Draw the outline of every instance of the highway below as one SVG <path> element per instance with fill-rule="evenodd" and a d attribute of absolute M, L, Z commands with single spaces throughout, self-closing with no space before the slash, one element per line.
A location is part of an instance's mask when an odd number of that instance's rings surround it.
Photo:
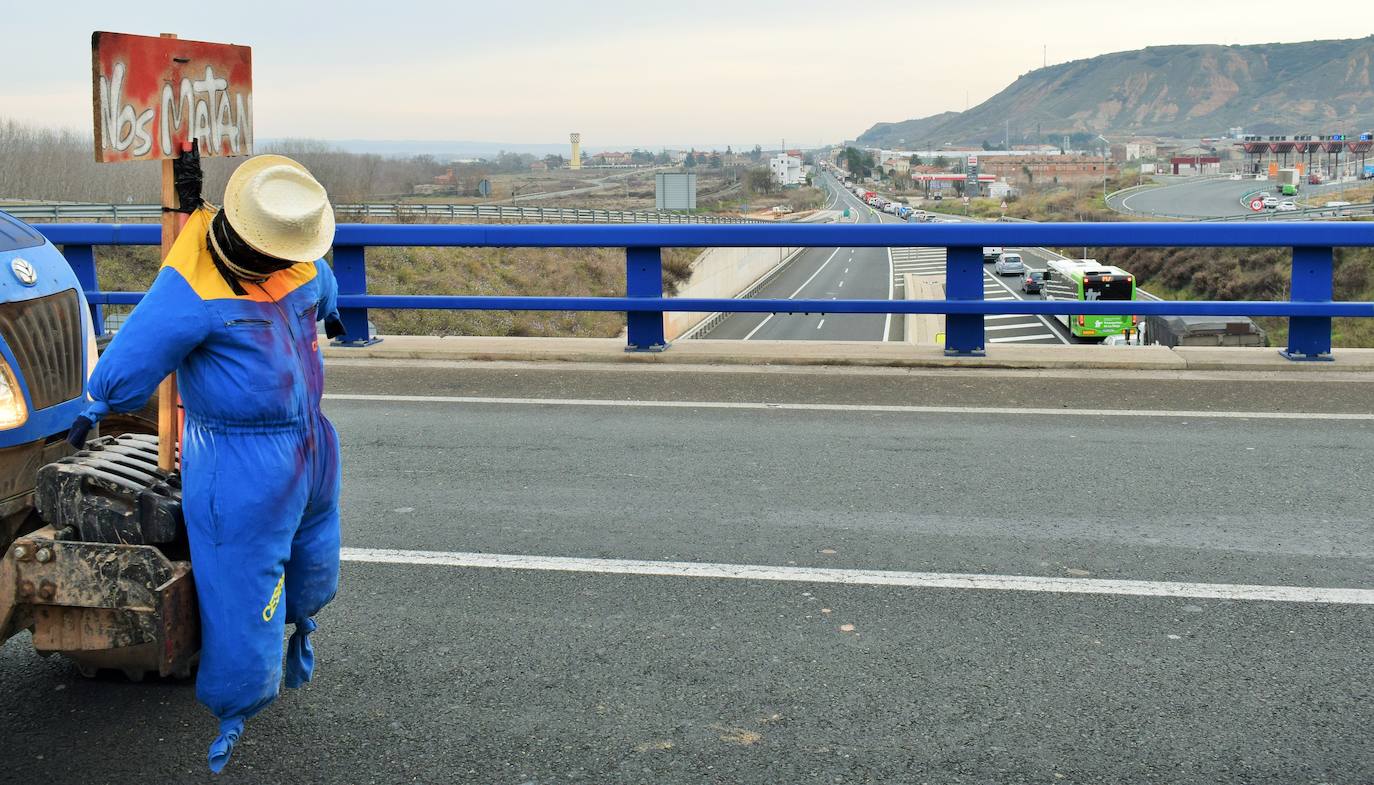
<path fill-rule="evenodd" d="M 811 248 L 802 250 L 794 259 L 770 277 L 751 294 L 756 298 L 803 299 L 891 299 L 893 295 L 892 259 L 887 248 Z M 697 337 L 714 339 L 769 340 L 847 340 L 878 341 L 903 339 L 902 320 L 879 314 L 732 314 Z M 830 196 L 827 209 L 850 210 L 850 217 L 838 220 L 856 223 L 901 222 L 897 218 L 874 210 L 846 190 L 831 175 L 819 173 L 821 185 Z"/>
<path fill-rule="evenodd" d="M 1374 460 L 1374 375 L 1288 372 L 1243 374 L 710 367 L 342 360 L 330 363 L 326 409 L 342 434 L 345 561 L 339 598 L 320 617 L 317 681 L 253 718 L 222 783 L 730 783 L 1171 783 L 1366 783 L 1374 781 L 1374 592 L 1368 468 Z M 38 659 L 21 636 L 1 647 L 0 783 L 205 783 L 204 750 L 214 727 L 187 684 L 84 680 L 61 659 Z"/>

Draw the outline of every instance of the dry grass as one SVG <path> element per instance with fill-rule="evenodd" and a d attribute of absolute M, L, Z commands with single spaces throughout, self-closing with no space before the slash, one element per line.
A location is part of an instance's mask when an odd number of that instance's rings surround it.
<path fill-rule="evenodd" d="M 625 255 L 623 249 L 583 248 L 570 249 L 506 248 L 375 248 L 368 253 L 369 294 L 393 294 L 547 296 L 623 296 L 625 292 Z M 617 336 L 625 325 L 624 313 L 609 312 L 409 311 L 374 310 L 369 313 L 380 334 L 607 337 Z M 688 278 L 696 249 L 664 249 L 665 288 L 671 295 Z"/>
<path fill-rule="evenodd" d="M 623 296 L 625 292 L 625 250 L 616 248 L 506 248 L 374 248 L 368 251 L 369 294 L 547 296 Z M 624 314 L 616 312 L 431 311 L 373 310 L 369 315 L 380 334 L 599 337 L 618 336 L 625 323 Z M 107 291 L 146 291 L 160 268 L 156 248 L 147 247 L 113 247 L 99 249 L 100 288 Z M 663 249 L 665 289 L 670 296 L 690 277 L 690 267 L 699 252 L 695 249 Z M 113 314 L 128 310 L 116 307 L 105 309 Z"/>

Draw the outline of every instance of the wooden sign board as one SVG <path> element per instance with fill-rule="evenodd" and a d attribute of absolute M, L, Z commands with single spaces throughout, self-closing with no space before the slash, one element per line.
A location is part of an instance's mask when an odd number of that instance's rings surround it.
<path fill-rule="evenodd" d="M 181 145 L 197 138 L 202 156 L 244 156 L 253 154 L 251 47 L 97 31 L 92 36 L 92 54 L 95 154 L 97 162 L 173 159 L 180 155 Z"/>

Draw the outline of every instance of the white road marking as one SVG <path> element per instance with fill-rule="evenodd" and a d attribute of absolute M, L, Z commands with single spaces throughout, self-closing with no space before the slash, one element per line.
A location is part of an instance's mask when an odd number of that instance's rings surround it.
<path fill-rule="evenodd" d="M 990 590 L 1049 593 L 1304 603 L 1331 605 L 1374 605 L 1374 589 L 1262 585 L 981 574 L 944 573 L 689 562 L 567 557 L 342 547 L 342 562 L 443 567 L 522 570 L 693 578 L 903 587 L 932 589 Z"/>
<path fill-rule="evenodd" d="M 1037 341 L 1055 337 L 1055 335 L 1050 333 L 1040 333 L 1036 334 L 1021 336 L 998 337 L 988 339 L 988 343 L 1007 343 Z"/>
<path fill-rule="evenodd" d="M 822 328 L 825 321 L 825 319 L 821 318 L 816 327 L 818 330 Z"/>
<path fill-rule="evenodd" d="M 889 288 L 888 301 L 894 300 L 895 290 L 895 274 L 893 266 L 892 248 L 886 248 L 889 272 L 888 276 L 889 284 Z M 890 328 L 893 314 L 889 312 L 885 317 L 883 332 L 880 340 L 885 342 L 889 340 L 891 332 Z"/>
<path fill-rule="evenodd" d="M 1034 315 L 1034 317 L 1049 331 L 1050 335 L 1062 343 L 1067 344 L 1072 342 L 1061 334 L 1054 328 L 1049 319 L 1042 315 Z M 1018 299 L 1028 299 L 1019 295 L 1003 282 L 1000 277 L 994 276 L 993 279 L 996 284 Z"/>
<path fill-rule="evenodd" d="M 839 283 L 837 288 L 842 288 L 844 284 L 844 280 L 841 280 Z"/>
<path fill-rule="evenodd" d="M 1324 420 L 1341 421 L 1374 421 L 1374 413 L 1274 412 L 1252 412 L 1185 410 L 1038 408 L 1026 407 L 977 407 L 853 404 L 779 403 L 758 402 L 533 398 L 511 398 L 464 396 L 382 395 L 376 394 L 332 393 L 323 395 L 324 400 L 340 401 L 398 403 L 435 403 L 636 408 L 765 410 L 919 414 L 1024 414 L 1069 415 L 1091 417 L 1118 417 L 1125 416 L 1193 419 Z"/>
<path fill-rule="evenodd" d="M 813 281 L 838 253 L 840 249 L 836 247 L 823 264 L 795 291 L 786 299 L 793 299 Z M 754 328 L 745 336 L 743 340 L 748 340 L 754 336 L 760 329 L 772 319 L 775 314 L 770 313 L 762 322 Z"/>

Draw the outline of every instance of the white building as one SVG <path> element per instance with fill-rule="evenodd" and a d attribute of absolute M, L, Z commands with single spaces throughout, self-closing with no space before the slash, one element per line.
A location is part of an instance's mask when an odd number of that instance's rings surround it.
<path fill-rule="evenodd" d="M 798 185 L 804 182 L 804 178 L 801 159 L 784 153 L 780 153 L 769 160 L 769 166 L 772 177 L 778 183 L 783 186 Z"/>

